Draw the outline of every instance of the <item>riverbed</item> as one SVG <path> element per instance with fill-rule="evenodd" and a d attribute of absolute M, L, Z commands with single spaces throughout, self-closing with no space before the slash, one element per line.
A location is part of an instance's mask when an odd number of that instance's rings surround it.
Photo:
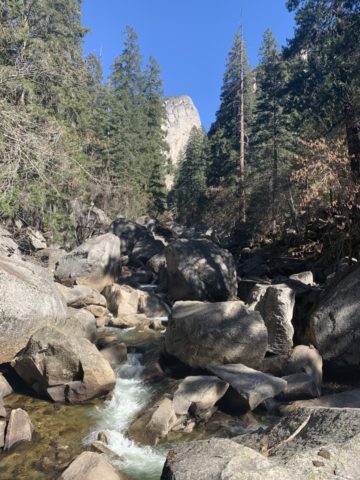
<path fill-rule="evenodd" d="M 23 394 L 14 394 L 6 399 L 5 405 L 10 408 L 24 408 L 29 414 L 36 432 L 32 445 L 24 444 L 8 454 L 3 454 L 0 464 L 0 480 L 55 480 L 76 455 L 90 448 L 100 432 L 104 432 L 108 438 L 107 448 L 113 453 L 108 459 L 132 480 L 159 480 L 167 453 L 175 443 L 206 438 L 211 436 L 230 437 L 249 431 L 253 431 L 269 423 L 270 419 L 249 414 L 236 417 L 217 412 L 206 425 L 200 425 L 191 433 L 172 433 L 165 442 L 155 447 L 140 444 L 128 438 L 127 431 L 130 424 L 167 386 L 168 382 L 164 376 L 163 380 L 149 376 L 146 368 L 158 358 L 162 337 L 162 332 L 140 331 L 133 329 L 122 330 L 111 328 L 99 330 L 99 336 L 115 335 L 128 346 L 128 361 L 116 367 L 116 385 L 111 398 L 105 401 L 98 400 L 85 405 L 69 405 L 55 404 Z"/>

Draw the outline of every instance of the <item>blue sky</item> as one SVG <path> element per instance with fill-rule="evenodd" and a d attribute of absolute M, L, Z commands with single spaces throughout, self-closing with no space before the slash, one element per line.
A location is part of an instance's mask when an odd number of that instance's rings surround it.
<path fill-rule="evenodd" d="M 190 95 L 198 109 L 204 126 L 208 128 L 213 120 L 219 105 L 219 97 L 226 58 L 235 32 L 239 27 L 242 18 L 244 34 L 251 63 L 255 66 L 258 60 L 258 51 L 264 30 L 270 28 L 281 45 L 285 44 L 287 38 L 291 38 L 293 31 L 293 16 L 287 11 L 284 0 L 83 0 L 83 24 L 91 30 L 85 40 L 84 48 L 86 54 L 91 52 L 101 56 L 105 75 L 108 75 L 113 60 L 122 51 L 122 33 L 126 25 L 132 25 L 138 34 L 142 54 L 146 57 L 153 55 L 161 66 L 165 95 Z"/>

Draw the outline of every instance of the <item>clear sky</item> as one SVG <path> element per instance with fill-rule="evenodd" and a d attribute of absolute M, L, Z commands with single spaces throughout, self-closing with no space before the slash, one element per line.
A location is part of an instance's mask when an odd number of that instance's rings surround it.
<path fill-rule="evenodd" d="M 108 75 L 114 59 L 122 51 L 122 33 L 126 25 L 131 25 L 137 32 L 142 53 L 145 58 L 152 54 L 158 61 L 162 71 L 165 95 L 190 95 L 198 109 L 204 126 L 208 128 L 213 120 L 219 105 L 219 97 L 226 58 L 235 32 L 239 27 L 242 19 L 244 36 L 252 65 L 256 65 L 258 58 L 258 51 L 264 31 L 268 28 L 272 30 L 279 44 L 284 45 L 293 32 L 293 16 L 287 11 L 284 0 L 83 0 L 83 24 L 91 30 L 85 41 L 85 53 L 101 54 L 105 76 Z"/>

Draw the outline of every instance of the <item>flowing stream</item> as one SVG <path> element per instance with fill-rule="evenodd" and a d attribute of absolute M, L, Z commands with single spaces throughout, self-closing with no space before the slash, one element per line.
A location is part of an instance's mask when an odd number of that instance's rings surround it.
<path fill-rule="evenodd" d="M 128 362 L 116 368 L 117 380 L 112 399 L 102 407 L 98 407 L 94 414 L 97 418 L 96 429 L 84 441 L 88 444 L 96 440 L 99 432 L 103 431 L 107 433 L 109 440 L 107 447 L 117 455 L 111 461 L 123 472 L 135 480 L 159 480 L 166 455 L 166 449 L 140 445 L 129 439 L 126 434 L 127 429 L 131 422 L 150 400 L 153 393 L 150 388 L 140 377 L 144 367 L 140 362 L 141 354 L 128 354 Z"/>
<path fill-rule="evenodd" d="M 0 464 L 0 480 L 58 480 L 60 474 L 72 460 L 84 450 L 88 450 L 93 442 L 97 441 L 99 432 L 106 432 L 108 439 L 107 448 L 114 454 L 109 460 L 122 472 L 132 480 L 159 480 L 168 450 L 177 443 L 203 439 L 211 437 L 230 437 L 246 432 L 255 431 L 269 422 L 270 418 L 261 418 L 251 413 L 237 417 L 228 415 L 218 411 L 205 425 L 198 425 L 193 432 L 171 432 L 163 444 L 153 447 L 137 443 L 128 438 L 127 431 L 134 419 L 157 397 L 167 390 L 172 380 L 155 380 L 145 370 L 158 358 L 162 334 L 158 332 L 142 331 L 131 329 L 123 330 L 107 328 L 98 334 L 114 336 L 128 345 L 128 358 L 126 363 L 119 365 L 116 369 L 117 380 L 111 401 L 95 400 L 84 405 L 75 405 L 55 404 L 28 394 L 20 393 L 9 396 L 5 400 L 7 408 L 24 408 L 29 414 L 36 432 L 31 446 L 26 444 L 2 456 Z"/>

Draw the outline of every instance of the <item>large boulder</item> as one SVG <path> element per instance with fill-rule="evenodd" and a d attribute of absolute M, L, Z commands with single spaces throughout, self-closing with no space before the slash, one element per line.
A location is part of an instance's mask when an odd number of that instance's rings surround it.
<path fill-rule="evenodd" d="M 80 308 L 84 307 L 88 305 L 97 305 L 101 306 L 106 307 L 106 298 L 100 294 L 97 290 L 91 288 L 85 285 L 75 285 L 74 287 L 70 288 L 57 282 L 57 287 L 65 298 L 68 306 L 76 308 Z"/>
<path fill-rule="evenodd" d="M 37 260 L 43 267 L 48 269 L 52 274 L 55 272 L 56 266 L 60 259 L 68 254 L 65 250 L 58 248 L 45 248 L 38 251 L 34 252 L 34 256 Z"/>
<path fill-rule="evenodd" d="M 253 450 L 228 439 L 215 438 L 215 439 L 184 443 L 177 446 L 169 452 L 162 474 L 161 480 L 273 480 L 290 480 L 294 478 L 293 473 L 286 475 L 285 469 L 279 466 L 273 464 L 270 460 Z"/>
<path fill-rule="evenodd" d="M 92 452 L 84 452 L 78 456 L 62 474 L 60 478 L 62 480 L 125 480 L 126 477 L 121 474 L 100 454 Z"/>
<path fill-rule="evenodd" d="M 40 328 L 47 325 L 56 327 L 60 329 L 68 329 L 66 301 L 57 289 L 49 273 L 41 267 L 14 257 L 11 258 L 0 256 L 0 284 L 1 288 L 0 301 L 0 363 L 9 362 L 27 343 L 31 335 Z"/>
<path fill-rule="evenodd" d="M 199 300 L 217 302 L 224 301 L 236 298 L 237 292 L 237 279 L 235 263 L 232 255 L 227 251 L 208 240 L 178 240 L 169 244 L 165 249 L 165 255 L 167 264 L 168 290 L 169 296 L 174 300 Z"/>
<path fill-rule="evenodd" d="M 325 362 L 329 362 L 335 367 L 360 367 L 360 351 L 359 347 L 360 335 L 360 319 L 359 310 L 360 302 L 358 294 L 360 287 L 360 267 L 357 268 L 333 283 L 325 293 L 321 299 L 319 304 L 310 317 L 307 332 L 307 342 L 313 344 L 319 351 Z"/>
<path fill-rule="evenodd" d="M 359 479 L 360 463 L 360 455 L 359 410 L 353 409 L 306 409 L 290 414 L 273 427 L 269 432 L 251 439 L 254 435 L 242 435 L 231 440 L 218 438 L 181 444 L 169 452 L 160 480 L 293 480 L 305 480 L 314 479 L 333 480 L 340 479 L 355 480 Z M 265 457 L 255 449 L 267 453 Z M 248 441 L 252 448 L 245 446 Z"/>
<path fill-rule="evenodd" d="M 292 323 L 293 314 L 295 303 L 295 294 L 294 290 L 283 284 L 275 285 L 268 285 L 258 284 L 250 294 L 249 307 L 260 312 L 263 318 L 268 331 L 268 348 L 269 352 L 280 355 L 289 353 L 293 345 L 294 329 Z"/>
<path fill-rule="evenodd" d="M 118 218 L 111 223 L 110 230 L 113 234 L 119 238 L 121 247 L 121 253 L 124 255 L 130 255 L 132 252 L 136 243 L 140 241 L 154 239 L 150 233 L 147 228 L 143 226 L 131 221 L 124 218 Z"/>
<path fill-rule="evenodd" d="M 173 403 L 171 399 L 165 396 L 144 412 L 129 426 L 128 433 L 130 439 L 142 443 L 150 445 L 156 445 L 161 439 L 165 438 L 177 422 L 177 417 L 175 413 Z"/>
<path fill-rule="evenodd" d="M 119 276 L 121 271 L 120 258 L 120 239 L 111 233 L 107 233 L 90 239 L 83 244 L 73 250 L 68 254 L 60 259 L 55 270 L 55 276 L 59 282 L 71 287 L 74 283 L 87 285 L 100 291 L 106 286 L 112 284 Z"/>
<path fill-rule="evenodd" d="M 54 401 L 76 403 L 81 403 L 94 398 L 103 396 L 113 389 L 115 382 L 115 375 L 109 363 L 94 346 L 86 339 L 66 335 L 53 328 L 44 327 L 36 332 L 30 339 L 26 347 L 15 359 L 12 364 L 19 376 L 34 390 L 38 393 L 48 397 Z"/>
<path fill-rule="evenodd" d="M 108 232 L 110 223 L 111 221 L 103 211 L 93 205 L 89 207 L 83 205 L 79 199 L 76 199 L 71 202 L 72 211 L 70 217 L 75 228 L 76 236 L 78 242 L 82 243 L 87 239 Z"/>
<path fill-rule="evenodd" d="M 323 371 L 323 361 L 321 356 L 317 350 L 313 346 L 297 345 L 293 350 L 288 361 L 286 368 L 287 374 L 294 374 L 304 372 L 313 378 L 318 388 L 320 392 L 321 390 Z"/>
<path fill-rule="evenodd" d="M 2 399 L 13 393 L 13 389 L 12 388 L 6 379 L 3 375 L 4 374 L 0 374 L 0 404 L 2 401 Z"/>
<path fill-rule="evenodd" d="M 228 389 L 229 384 L 214 376 L 189 376 L 182 381 L 174 394 L 173 401 L 174 410 L 177 415 L 186 415 L 190 408 L 195 408 L 197 412 L 209 410 L 223 397 Z"/>
<path fill-rule="evenodd" d="M 105 287 L 102 293 L 107 301 L 107 306 L 110 312 L 116 317 L 124 315 L 130 315 L 137 314 L 138 312 L 141 295 L 142 292 L 127 285 L 121 285 L 115 284 L 110 286 Z"/>
<path fill-rule="evenodd" d="M 320 397 L 307 400 L 298 400 L 291 403 L 287 405 L 283 405 L 279 408 L 281 412 L 285 414 L 292 411 L 305 408 L 317 408 L 319 407 L 340 409 L 343 408 L 349 408 L 360 409 L 360 388 L 352 390 L 326 395 Z"/>
<path fill-rule="evenodd" d="M 131 262 L 136 265 L 140 264 L 144 264 L 154 256 L 157 255 L 161 255 L 164 249 L 164 244 L 161 240 L 157 240 L 152 237 L 147 237 L 143 239 L 137 240 L 133 248 L 131 256 Z"/>
<path fill-rule="evenodd" d="M 247 310 L 241 301 L 212 303 L 190 302 L 176 302 L 171 313 L 167 330 L 165 336 L 165 348 L 167 353 L 177 358 L 184 363 L 192 367 L 205 368 L 209 365 L 218 365 L 230 363 L 243 363 L 247 366 L 257 368 L 263 360 L 267 347 L 267 330 L 259 312 Z"/>
<path fill-rule="evenodd" d="M 71 325 L 71 329 L 67 330 L 73 335 L 86 338 L 92 342 L 96 339 L 96 320 L 93 314 L 85 309 L 76 309 L 68 306 L 67 313 L 67 317 L 69 325 Z"/>
<path fill-rule="evenodd" d="M 211 372 L 229 384 L 232 388 L 228 391 L 229 398 L 225 400 L 231 410 L 245 412 L 249 410 L 253 410 L 267 399 L 275 397 L 286 389 L 287 383 L 285 380 L 260 372 L 240 364 L 231 364 L 227 365 L 213 366 L 208 367 Z"/>

